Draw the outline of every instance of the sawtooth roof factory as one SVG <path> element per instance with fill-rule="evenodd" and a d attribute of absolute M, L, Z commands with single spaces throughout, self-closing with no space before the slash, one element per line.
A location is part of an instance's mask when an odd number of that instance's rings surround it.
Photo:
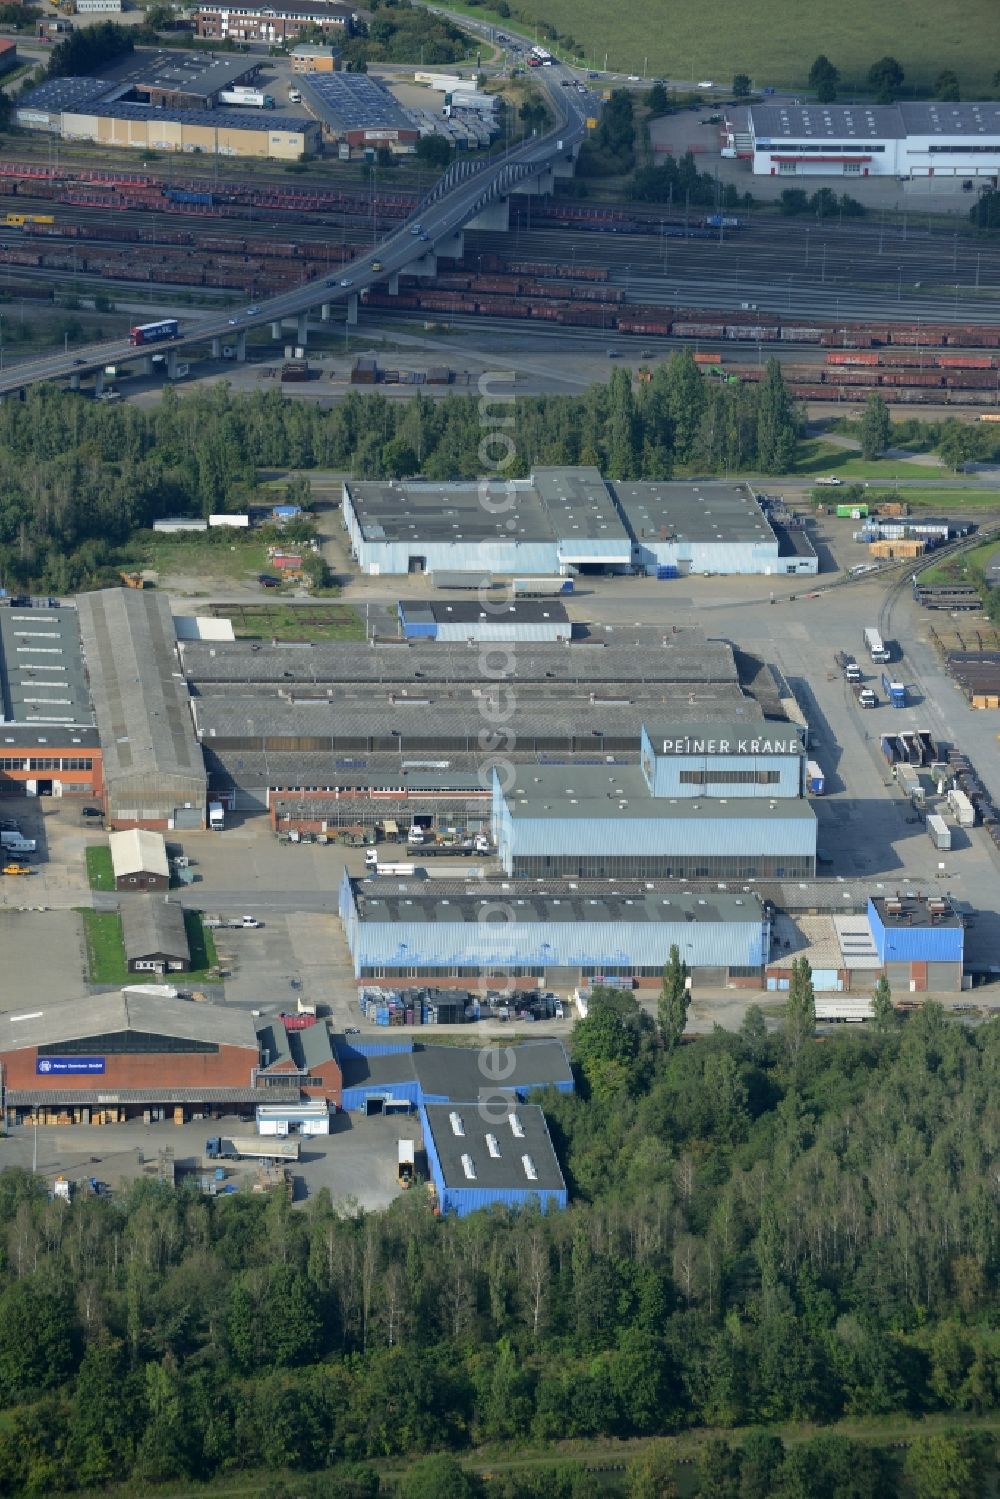
<path fill-rule="evenodd" d="M 687 483 L 636 483 L 604 480 L 595 468 L 536 468 L 530 479 L 439 484 L 420 481 L 344 482 L 342 497 L 343 519 L 361 572 L 368 575 L 462 572 L 520 577 L 569 575 L 573 572 L 640 571 L 665 579 L 691 573 L 750 574 L 816 574 L 818 556 L 805 539 L 774 530 L 749 485 L 719 482 Z"/>
<path fill-rule="evenodd" d="M 44 601 L 36 608 L 30 599 L 21 598 L 0 608 L 0 795 L 102 795 L 102 755 L 94 708 L 83 660 L 79 616 L 75 608 Z"/>
<path fill-rule="evenodd" d="M 960 103 L 933 101 L 889 104 L 755 104 L 748 115 L 755 175 L 893 176 L 903 179 L 930 177 L 996 178 L 1000 170 L 1000 105 L 996 101 Z"/>

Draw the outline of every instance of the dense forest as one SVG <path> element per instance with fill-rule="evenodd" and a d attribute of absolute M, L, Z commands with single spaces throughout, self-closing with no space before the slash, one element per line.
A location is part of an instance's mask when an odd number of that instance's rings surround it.
<path fill-rule="evenodd" d="M 0 583 L 62 594 L 108 581 L 128 539 L 163 515 L 212 513 L 245 505 L 253 496 L 258 468 L 334 469 L 371 479 L 422 474 L 432 480 L 481 477 L 484 418 L 478 394 L 433 400 L 419 395 L 405 403 L 353 392 L 331 409 L 284 398 L 278 390 L 239 395 L 222 385 L 181 396 L 170 386 L 155 409 L 100 403 L 50 387 L 32 388 L 25 402 L 7 401 L 0 406 Z M 709 382 L 685 351 L 656 366 L 649 384 L 634 389 L 629 372 L 616 369 L 608 383 L 591 386 L 582 396 L 522 397 L 512 404 L 516 455 L 505 476 L 526 475 L 534 464 L 597 464 L 611 478 L 664 478 L 685 465 L 703 473 L 755 468 L 771 474 L 786 471 L 794 454 L 799 422 L 776 361 L 769 362 L 760 386 Z M 495 376 L 488 400 L 501 402 L 514 385 Z M 490 405 L 486 421 L 508 418 L 506 408 Z"/>
<path fill-rule="evenodd" d="M 714 1437 L 698 1446 L 697 1492 L 707 1499 L 874 1499 L 897 1492 L 918 1499 L 970 1499 L 993 1464 L 993 1438 L 962 1431 L 970 1415 L 994 1411 L 1000 1374 L 996 1147 L 1000 1126 L 1000 1022 L 969 1028 L 930 1003 L 900 1026 L 886 1013 L 874 1031 L 813 1040 L 811 1025 L 787 1019 L 782 1035 L 768 1034 L 761 1011 L 751 1007 L 742 1029 L 679 1045 L 667 1013 L 658 1029 L 629 994 L 598 991 L 572 1042 L 580 1092 L 543 1100 L 572 1195 L 564 1215 L 480 1213 L 461 1221 L 435 1219 L 423 1191 L 411 1191 L 383 1214 L 354 1213 L 322 1193 L 301 1208 L 247 1194 L 217 1201 L 143 1181 L 110 1200 L 55 1201 L 26 1173 L 0 1175 L 0 1493 L 37 1496 L 118 1482 L 134 1493 L 140 1485 L 261 1469 L 301 1473 L 274 1494 L 374 1495 L 377 1466 L 437 1453 L 405 1473 L 403 1495 L 576 1496 L 606 1493 L 582 1467 L 555 1461 L 512 1478 L 468 1479 L 450 1458 L 485 1442 L 497 1452 L 604 1437 L 651 1439 L 628 1463 L 617 1491 L 637 1499 L 674 1493 L 676 1444 L 709 1427 Z M 802 1446 L 763 1429 L 804 1421 L 832 1427 Z M 878 1436 L 889 1417 L 908 1435 L 905 1453 Z M 870 1442 L 857 1441 L 857 1425 L 873 1417 Z M 937 1413 L 924 1435 L 908 1423 Z"/>

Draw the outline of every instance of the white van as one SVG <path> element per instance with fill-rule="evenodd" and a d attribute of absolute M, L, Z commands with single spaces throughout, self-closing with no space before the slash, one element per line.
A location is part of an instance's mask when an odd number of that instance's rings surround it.
<path fill-rule="evenodd" d="M 368 869 L 377 869 L 379 861 L 377 849 L 373 847 L 368 847 L 365 851 L 365 867 Z"/>

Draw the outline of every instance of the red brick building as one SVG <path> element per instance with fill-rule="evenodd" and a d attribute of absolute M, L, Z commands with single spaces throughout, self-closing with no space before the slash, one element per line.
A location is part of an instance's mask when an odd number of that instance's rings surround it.
<path fill-rule="evenodd" d="M 330 0 L 279 0 L 275 4 L 257 3 L 253 0 L 242 0 L 233 4 L 224 3 L 203 5 L 196 10 L 193 16 L 196 36 L 218 40 L 230 38 L 236 41 L 262 41 L 275 46 L 297 38 L 316 27 L 327 39 L 341 39 L 351 35 L 355 14 L 349 7 L 334 3 Z"/>

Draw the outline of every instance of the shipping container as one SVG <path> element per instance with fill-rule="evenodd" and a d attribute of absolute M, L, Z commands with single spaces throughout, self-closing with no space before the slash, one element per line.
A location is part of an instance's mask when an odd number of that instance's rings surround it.
<path fill-rule="evenodd" d="M 941 816 L 937 814 L 928 814 L 926 821 L 927 831 L 936 849 L 943 851 L 951 850 L 952 837 L 950 828 Z"/>

